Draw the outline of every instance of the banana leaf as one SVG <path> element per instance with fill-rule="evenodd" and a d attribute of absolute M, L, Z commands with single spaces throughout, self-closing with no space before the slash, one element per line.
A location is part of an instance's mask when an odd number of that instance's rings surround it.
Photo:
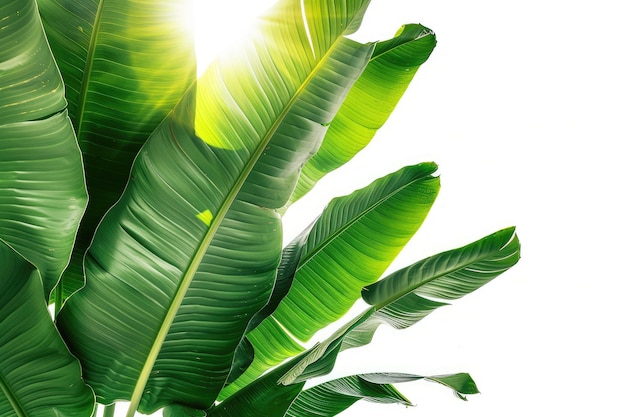
<path fill-rule="evenodd" d="M 436 309 L 447 304 L 419 296 L 423 294 L 450 299 L 459 298 L 481 287 L 516 264 L 520 255 L 520 246 L 514 228 L 507 228 L 494 233 L 460 248 L 438 254 L 395 272 L 362 290 L 367 302 L 380 301 L 365 311 L 324 341 L 300 356 L 299 362 L 283 375 L 279 382 L 285 384 L 299 382 L 329 373 L 333 368 L 338 355 L 343 350 L 362 346 L 371 342 L 373 335 L 380 324 L 387 324 L 397 329 L 405 329 L 415 324 Z"/>
<path fill-rule="evenodd" d="M 334 199 L 310 228 L 287 247 L 282 270 L 291 271 L 293 275 L 289 291 L 269 318 L 247 335 L 255 349 L 255 358 L 252 364 L 240 378 L 222 392 L 222 399 L 259 376 L 263 371 L 304 350 L 298 341 L 308 341 L 314 333 L 341 318 L 360 297 L 361 288 L 377 280 L 421 225 L 435 200 L 439 189 L 439 179 L 431 175 L 438 169 L 434 163 L 426 163 L 404 168 L 380 179 L 350 195 Z M 287 267 L 286 261 L 298 267 Z"/>
<path fill-rule="evenodd" d="M 378 373 L 356 375 L 340 378 L 322 383 L 301 392 L 290 405 L 285 417 L 329 417 L 337 415 L 348 408 L 359 400 L 365 400 L 371 402 L 385 404 L 401 404 L 407 406 L 413 405 L 392 384 L 411 381 L 424 380 L 438 383 L 453 389 L 458 398 L 465 399 L 465 394 L 477 394 L 478 390 L 472 378 L 467 373 L 426 377 L 417 375 L 407 374 Z"/>
<path fill-rule="evenodd" d="M 70 353 L 56 330 L 48 312 L 40 277 L 35 267 L 28 262 L 0 240 L 0 264 L 2 268 L 0 272 L 0 416 L 32 417 L 65 416 L 90 416 L 94 410 L 95 402 L 93 392 L 82 382 L 79 362 Z"/>
<path fill-rule="evenodd" d="M 103 215 L 119 198 L 127 182 L 131 164 L 141 146 L 196 79 L 195 55 L 193 41 L 193 28 L 189 26 L 192 2 L 188 0 L 131 1 L 127 0 L 83 0 L 79 1 L 37 0 L 49 43 L 65 82 L 69 113 L 83 154 L 86 178 L 90 199 L 80 227 L 70 266 L 63 279 L 63 286 L 58 292 L 67 296 L 82 286 L 84 282 L 82 263 L 84 254 Z"/>
<path fill-rule="evenodd" d="M 464 394 L 479 393 L 470 375 L 464 373 L 430 377 L 402 374 L 369 374 L 347 377 L 321 384 L 299 393 L 300 389 L 307 380 L 330 373 L 340 351 L 368 344 L 379 325 L 385 323 L 397 329 L 403 329 L 411 326 L 445 303 L 427 299 L 416 294 L 420 292 L 439 295 L 443 293 L 449 298 L 458 298 L 473 291 L 507 270 L 519 260 L 520 245 L 513 228 L 507 228 L 460 248 L 438 254 L 393 273 L 367 288 L 368 294 L 388 295 L 381 289 L 390 286 L 395 289 L 393 298 L 387 296 L 385 302 L 368 309 L 343 326 L 327 339 L 244 386 L 240 391 L 235 392 L 208 413 L 210 417 L 247 416 L 244 404 L 255 403 L 266 409 L 263 415 L 300 417 L 309 416 L 332 416 L 346 409 L 360 399 L 366 399 L 384 402 L 409 402 L 392 387 L 385 384 L 421 379 L 426 379 L 443 384 L 453 389 L 459 398 L 465 399 Z M 441 291 L 445 287 L 450 287 L 451 291 Z"/>
<path fill-rule="evenodd" d="M 466 400 L 464 395 L 478 393 L 477 387 L 471 377 L 465 373 L 425 377 L 411 374 L 381 373 L 354 375 L 324 382 L 303 391 L 305 380 L 288 384 L 284 384 L 280 382 L 286 370 L 292 367 L 304 357 L 308 357 L 311 353 L 306 353 L 283 364 L 249 384 L 206 412 L 209 417 L 251 417 L 261 415 L 268 417 L 278 417 L 333 416 L 348 408 L 359 400 L 363 399 L 368 401 L 382 403 L 398 403 L 410 405 L 409 401 L 390 384 L 412 381 L 425 380 L 439 383 L 452 389 L 459 398 Z M 346 329 L 352 328 L 359 320 L 349 324 Z M 309 351 L 314 352 L 316 347 Z"/>
<path fill-rule="evenodd" d="M 63 83 L 47 44 L 34 0 L 9 0 L 0 4 L 0 108 L 0 238 L 36 267 L 40 273 L 46 299 L 68 263 L 79 222 L 87 203 L 87 197 L 80 153 L 70 121 L 65 110 Z"/>
<path fill-rule="evenodd" d="M 299 1 L 283 1 L 258 22 L 257 36 L 244 40 L 242 45 L 224 58 L 215 62 L 148 140 L 135 161 L 126 190 L 118 203 L 109 211 L 99 226 L 85 260 L 86 287 L 69 298 L 58 318 L 58 326 L 73 353 L 82 361 L 85 379 L 93 387 L 100 403 L 130 399 L 129 416 L 137 410 L 148 414 L 170 403 L 203 409 L 211 405 L 229 376 L 235 351 L 251 319 L 269 300 L 281 249 L 281 225 L 277 209 L 285 204 L 295 184 L 300 167 L 317 147 L 338 108 L 371 56 L 373 45 L 362 45 L 343 37 L 358 28 L 368 1 L 345 2 L 331 10 L 327 2 L 304 2 L 304 14 Z"/>
<path fill-rule="evenodd" d="M 439 254 L 402 269 L 363 289 L 363 298 L 367 303 L 378 307 L 385 306 L 407 294 L 407 290 L 418 295 L 447 300 L 457 299 L 479 288 L 513 266 L 520 259 L 520 245 L 513 226 L 499 231 L 461 248 Z"/>
<path fill-rule="evenodd" d="M 295 202 L 308 192 L 323 176 L 346 163 L 369 143 L 379 128 L 383 126 L 421 65 L 428 59 L 436 44 L 435 36 L 432 30 L 417 24 L 410 24 L 402 27 L 392 39 L 378 42 L 368 65 L 359 79 L 354 85 L 337 115 L 333 120 L 319 150 L 305 165 L 289 203 Z"/>

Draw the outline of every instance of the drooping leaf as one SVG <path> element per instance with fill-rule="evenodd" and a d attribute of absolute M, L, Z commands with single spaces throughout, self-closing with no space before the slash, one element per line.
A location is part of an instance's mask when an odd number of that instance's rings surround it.
<path fill-rule="evenodd" d="M 351 195 L 334 199 L 307 232 L 287 247 L 287 254 L 297 254 L 298 258 L 289 255 L 290 270 L 294 275 L 289 292 L 272 315 L 250 333 L 249 337 L 255 348 L 255 360 L 241 378 L 222 392 L 222 399 L 253 379 L 268 368 L 303 350 L 295 339 L 289 344 L 296 349 L 275 349 L 294 336 L 299 340 L 306 341 L 318 330 L 342 317 L 360 296 L 361 287 L 376 281 L 423 222 L 436 197 L 439 187 L 439 179 L 432 176 L 437 167 L 432 162 L 404 168 L 378 180 Z"/>
<path fill-rule="evenodd" d="M 132 162 L 143 143 L 196 79 L 195 56 L 191 24 L 191 0 L 83 0 L 79 1 L 37 0 L 49 42 L 66 84 L 69 115 L 73 123 L 83 155 L 90 198 L 88 207 L 81 225 L 71 264 L 63 280 L 63 291 L 67 296 L 83 285 L 83 256 L 97 225 L 104 214 L 120 196 L 127 182 Z"/>
<path fill-rule="evenodd" d="M 410 401 L 403 396 L 392 384 L 420 380 L 426 380 L 440 383 L 454 390 L 456 395 L 460 398 L 465 399 L 464 394 L 474 394 L 478 393 L 475 383 L 469 375 L 464 373 L 460 374 L 427 377 L 409 374 L 377 373 L 356 375 L 341 378 L 322 383 L 301 392 L 292 403 L 285 416 L 290 417 L 332 417 L 345 410 L 358 401 L 363 400 L 378 403 L 411 405 Z"/>
<path fill-rule="evenodd" d="M 333 120 L 319 150 L 305 165 L 289 204 L 295 202 L 310 190 L 323 176 L 344 164 L 369 143 L 379 128 L 385 123 L 419 68 L 428 58 L 435 47 L 436 41 L 434 33 L 422 25 L 410 24 L 402 27 L 394 38 L 378 43 L 367 67 L 359 79 L 354 85 L 337 115 Z"/>
<path fill-rule="evenodd" d="M 71 124 L 64 109 L 63 83 L 47 44 L 34 0 L 6 0 L 0 6 L 0 238 L 38 268 L 44 285 L 44 293 L 46 298 L 68 263 L 79 222 L 87 201 L 81 158 Z"/>
<path fill-rule="evenodd" d="M 282 417 L 287 416 L 296 417 L 333 416 L 343 411 L 361 399 L 381 403 L 398 403 L 410 405 L 409 401 L 390 384 L 421 380 L 428 380 L 442 384 L 454 390 L 458 398 L 465 399 L 464 395 L 478 393 L 475 383 L 469 375 L 464 373 L 428 377 L 410 374 L 380 373 L 355 375 L 328 381 L 302 391 L 304 381 L 288 384 L 280 383 L 281 375 L 304 357 L 309 355 L 308 352 L 298 357 L 294 358 L 252 382 L 207 412 L 209 417 L 252 417 L 260 415 L 267 417 Z"/>
<path fill-rule="evenodd" d="M 312 387 L 301 392 L 292 403 L 286 414 L 289 417 L 327 417 L 334 416 L 347 409 L 361 399 L 378 403 L 399 403 L 405 405 L 411 405 L 410 401 L 401 394 L 393 385 L 385 383 L 372 383 L 357 375 L 332 380 Z"/>
<path fill-rule="evenodd" d="M 94 394 L 81 380 L 80 364 L 71 356 L 57 331 L 49 315 L 39 274 L 33 266 L 0 240 L 0 416 L 32 417 L 69 416 L 86 417 L 91 416 L 95 406 Z"/>
<path fill-rule="evenodd" d="M 274 281 L 282 242 L 278 209 L 286 203 L 302 164 L 316 147 L 349 89 L 361 73 L 373 51 L 373 45 L 362 45 L 344 38 L 361 18 L 368 1 L 344 2 L 330 12 L 330 2 L 304 2 L 305 14 L 299 1 L 285 0 L 261 20 L 255 36 L 245 41 L 241 48 L 215 63 L 148 140 L 135 161 L 129 183 L 119 203 L 114 206 L 101 223 L 85 260 L 87 285 L 68 300 L 58 319 L 59 326 L 69 345 L 84 365 L 84 375 L 102 402 L 130 399 L 129 411 L 151 412 L 171 402 L 200 409 L 209 407 L 226 381 L 238 346 L 251 318 L 267 303 Z M 311 44 L 302 17 L 307 16 Z"/>

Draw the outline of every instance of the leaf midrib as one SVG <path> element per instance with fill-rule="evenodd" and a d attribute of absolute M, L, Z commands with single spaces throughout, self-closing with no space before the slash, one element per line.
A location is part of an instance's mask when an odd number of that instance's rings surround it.
<path fill-rule="evenodd" d="M 83 73 L 78 101 L 77 112 L 76 116 L 78 121 L 76 129 L 76 136 L 80 143 L 85 108 L 86 106 L 86 100 L 88 92 L 92 69 L 95 57 L 96 46 L 97 46 L 99 36 L 104 4 L 105 0 L 100 0 L 96 13 L 89 45 L 88 52 Z"/>
<path fill-rule="evenodd" d="M 6 380 L 3 374 L 0 371 L 0 391 L 4 393 L 6 398 L 13 409 L 16 413 L 17 417 L 27 417 L 27 415 L 13 391 Z"/>
<path fill-rule="evenodd" d="M 223 220 L 249 176 L 257 162 L 263 154 L 265 149 L 282 123 L 304 91 L 326 63 L 343 38 L 343 34 L 336 39 L 296 91 L 257 147 L 251 156 L 227 195 L 208 228 L 206 233 L 199 246 L 175 293 L 162 325 L 158 332 L 153 345 L 147 357 L 132 394 L 129 408 L 126 417 L 133 417 L 143 395 L 144 390 L 159 353 L 175 317 L 202 260 Z M 363 8 L 368 6 L 364 3 Z"/>
<path fill-rule="evenodd" d="M 407 183 L 373 203 L 372 205 L 331 234 L 330 236 L 303 257 L 303 260 L 297 268 L 295 274 L 329 245 L 336 239 L 344 233 L 355 224 L 400 192 L 419 181 L 427 179 L 433 179 L 436 177 L 421 176 Z"/>
<path fill-rule="evenodd" d="M 375 304 L 374 307 L 377 311 L 384 308 L 406 295 L 407 295 L 428 284 L 435 280 L 467 268 L 476 262 L 483 261 L 495 255 L 511 244 L 514 235 L 513 233 L 510 240 L 495 250 L 490 251 L 486 254 L 482 254 L 471 260 L 465 262 L 460 266 L 455 267 L 451 269 L 448 269 L 441 273 L 435 275 L 430 278 L 420 281 L 414 285 L 410 285 L 410 289 L 401 291 L 394 292 L 392 296 L 389 297 L 382 302 Z M 432 257 L 423 261 L 422 265 L 426 264 L 429 260 L 433 260 Z M 455 251 L 450 251 L 447 253 L 451 253 Z"/>

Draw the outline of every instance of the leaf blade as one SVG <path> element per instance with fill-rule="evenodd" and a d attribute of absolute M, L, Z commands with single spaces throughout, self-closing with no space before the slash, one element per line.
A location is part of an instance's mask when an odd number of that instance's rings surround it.
<path fill-rule="evenodd" d="M 12 0 L 3 3 L 0 9 L 1 22 L 0 41 L 3 46 L 0 58 L 0 152 L 0 238 L 38 268 L 44 284 L 44 295 L 48 296 L 68 263 L 79 222 L 87 203 L 87 199 L 81 157 L 71 125 L 64 108 L 63 83 L 47 44 L 34 0 Z"/>
<path fill-rule="evenodd" d="M 520 247 L 519 240 L 515 234 L 515 228 L 511 227 L 494 233 L 479 240 L 460 248 L 442 253 L 426 259 L 392 274 L 382 280 L 363 289 L 363 299 L 369 304 L 379 306 L 385 305 L 409 292 L 414 292 L 419 295 L 434 297 L 447 300 L 456 299 L 480 287 L 510 268 L 519 260 Z"/>
<path fill-rule="evenodd" d="M 319 150 L 304 166 L 294 193 L 290 198 L 289 205 L 301 198 L 325 175 L 346 163 L 369 143 L 378 129 L 382 127 L 399 101 L 421 65 L 428 59 L 436 44 L 434 33 L 423 25 L 404 25 L 392 39 L 376 43 L 376 48 L 364 72 L 352 88 L 337 115 L 333 120 Z"/>
<path fill-rule="evenodd" d="M 83 260 L 84 254 L 104 213 L 118 200 L 127 182 L 131 164 L 143 143 L 196 79 L 195 56 L 191 31 L 186 24 L 185 14 L 191 15 L 190 1 L 166 0 L 153 1 L 87 0 L 79 2 L 70 2 L 55 0 L 39 0 L 39 7 L 50 45 L 66 83 L 69 115 L 75 128 L 78 141 L 82 151 L 90 200 L 79 230 L 77 242 L 68 271 L 64 274 L 63 293 L 67 296 L 84 285 Z"/>
<path fill-rule="evenodd" d="M 20 417 L 40 417 L 49 416 L 52 411 L 56 415 L 90 416 L 95 406 L 93 392 L 82 382 L 79 362 L 71 356 L 54 326 L 47 310 L 40 278 L 35 268 L 0 240 L 0 264 L 2 268 L 0 275 L 0 415 L 16 415 Z"/>
<path fill-rule="evenodd" d="M 382 178 L 348 196 L 334 199 L 315 223 L 287 249 L 294 258 L 289 263 L 297 262 L 289 291 L 280 303 L 273 314 L 249 334 L 257 357 L 241 378 L 222 392 L 224 398 L 255 378 L 269 367 L 275 365 L 287 357 L 268 351 L 289 339 L 298 347 L 298 340 L 308 340 L 313 333 L 340 318 L 360 296 L 361 288 L 379 277 L 423 222 L 439 191 L 439 179 L 432 175 L 437 169 L 435 164 L 427 163 L 404 168 Z M 299 349 L 293 349 L 290 354 L 297 353 Z"/>
<path fill-rule="evenodd" d="M 294 41 L 288 36 L 273 39 L 253 38 L 230 61 L 218 60 L 155 132 L 136 158 L 130 182 L 119 203 L 110 210 L 98 229 L 85 261 L 88 282 L 85 288 L 69 299 L 59 318 L 60 327 L 74 353 L 85 363 L 85 375 L 102 402 L 131 399 L 130 411 L 151 412 L 165 404 L 177 403 L 194 408 L 208 408 L 227 379 L 235 352 L 252 315 L 262 308 L 270 294 L 281 249 L 280 222 L 276 209 L 284 205 L 298 171 L 325 128 L 317 119 L 331 116 L 366 63 L 373 47 L 338 38 L 329 42 L 327 54 L 312 61 L 302 45 L 281 43 Z M 300 2 L 282 1 L 270 17 L 260 21 L 265 33 L 304 31 L 282 15 L 301 19 Z M 290 60 L 297 70 L 284 78 L 272 68 L 277 59 Z M 331 89 L 321 89 L 334 100 L 317 100 L 319 86 L 329 80 L 338 81 Z M 340 16 L 347 21 L 366 2 L 354 2 Z M 347 63 L 340 53 L 347 49 L 356 53 Z M 115 315 L 99 306 L 114 302 Z M 132 302 L 117 299 L 110 294 L 122 294 Z M 113 372 L 119 383 L 109 387 Z M 240 78 L 242 70 L 253 71 Z M 285 81 L 296 82 L 286 88 Z M 253 105 L 258 100 L 266 105 Z M 294 138 L 294 130 L 302 134 Z"/>

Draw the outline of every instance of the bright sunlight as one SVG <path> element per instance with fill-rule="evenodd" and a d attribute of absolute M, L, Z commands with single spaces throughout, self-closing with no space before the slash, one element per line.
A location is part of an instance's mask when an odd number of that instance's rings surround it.
<path fill-rule="evenodd" d="M 272 5 L 277 0 L 268 0 L 221 2 L 201 0 L 195 0 L 194 5 L 195 44 L 198 68 L 198 75 L 202 74 L 211 61 L 220 53 L 225 50 L 246 33 L 247 28 L 251 27 L 253 22 L 261 13 Z"/>

